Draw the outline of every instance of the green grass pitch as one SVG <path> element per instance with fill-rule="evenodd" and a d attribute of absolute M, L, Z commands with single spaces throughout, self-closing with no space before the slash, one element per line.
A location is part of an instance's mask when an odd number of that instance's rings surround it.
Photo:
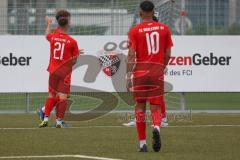
<path fill-rule="evenodd" d="M 137 150 L 138 143 L 136 137 L 136 131 L 134 127 L 123 127 L 121 124 L 123 123 L 122 118 L 125 114 L 116 114 L 111 113 L 97 119 L 86 122 L 69 122 L 73 128 L 60 129 L 52 128 L 37 128 L 39 121 L 36 115 L 30 114 L 0 115 L 0 158 L 4 156 L 32 156 L 36 155 L 40 156 L 49 155 L 81 155 L 102 157 L 118 159 L 131 160 L 177 160 L 181 159 L 188 160 L 217 160 L 221 159 L 232 160 L 238 160 L 240 156 L 239 148 L 240 136 L 240 121 L 239 114 L 193 114 L 192 119 L 170 120 L 170 127 L 161 129 L 163 147 L 159 153 L 154 153 L 151 148 L 151 126 L 147 128 L 148 143 L 149 153 L 138 153 Z M 46 159 L 86 159 L 84 158 L 43 158 Z M 29 158 L 32 159 L 44 159 L 42 158 Z M 55 123 L 52 120 L 51 124 Z"/>
<path fill-rule="evenodd" d="M 240 110 L 240 93 L 185 93 L 186 105 L 186 109 L 211 110 Z M 47 94 L 45 93 L 31 93 L 27 96 L 29 96 L 28 102 L 27 101 L 25 93 L 0 93 L 0 112 L 8 110 L 13 111 L 25 111 L 27 103 L 29 104 L 29 111 L 36 111 L 37 108 L 43 105 Z M 72 109 L 77 110 L 86 110 L 91 109 L 101 102 L 101 100 L 97 99 L 90 98 L 85 96 L 74 95 L 70 97 L 76 102 L 72 105 Z M 180 110 L 180 93 L 170 93 L 165 95 L 166 107 L 169 110 Z M 119 103 L 115 110 L 133 110 L 133 107 L 128 105 L 121 100 L 119 96 L 115 96 L 119 98 Z M 100 97 L 101 96 L 107 97 L 109 95 L 100 93 Z M 124 97 L 131 98 L 131 96 L 122 94 Z"/>
<path fill-rule="evenodd" d="M 0 157 L 19 156 L 30 156 L 29 159 L 61 159 L 87 159 L 85 158 L 64 157 L 60 158 L 58 157 L 52 158 L 47 155 L 78 155 L 104 157 L 107 158 L 129 160 L 177 160 L 181 159 L 188 160 L 198 160 L 206 159 L 217 160 L 221 159 L 225 160 L 238 160 L 240 156 L 239 148 L 240 136 L 240 114 L 192 114 L 188 113 L 184 114 L 177 114 L 169 113 L 170 122 L 170 126 L 161 130 L 163 144 L 161 152 L 155 154 L 151 148 L 151 127 L 147 127 L 148 143 L 149 152 L 145 154 L 137 152 L 138 146 L 136 135 L 136 131 L 134 127 L 123 127 L 122 123 L 126 122 L 130 115 L 123 113 L 111 113 L 97 119 L 86 122 L 69 122 L 72 128 L 61 129 L 51 128 L 45 128 L 41 129 L 37 128 L 39 120 L 35 114 L 0 114 Z M 185 95 L 186 101 L 186 109 L 201 110 L 240 110 L 240 93 L 188 93 Z M 29 103 L 29 111 L 35 112 L 36 108 L 43 105 L 46 93 L 31 93 L 27 102 L 25 93 L 0 93 L 0 111 L 26 111 L 26 103 Z M 92 109 L 102 101 L 77 95 L 71 97 L 75 102 L 72 109 L 77 110 L 85 110 Z M 180 103 L 179 102 L 180 98 L 179 93 L 171 93 L 166 95 L 167 110 L 179 110 Z M 116 110 L 133 110 L 133 107 L 128 105 L 120 100 Z M 42 157 L 35 158 L 31 156 L 48 156 L 44 158 Z M 53 119 L 51 124 L 54 124 Z"/>

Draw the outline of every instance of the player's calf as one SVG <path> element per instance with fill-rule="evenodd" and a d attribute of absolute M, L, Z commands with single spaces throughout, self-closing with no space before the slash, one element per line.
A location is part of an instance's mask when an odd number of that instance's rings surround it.
<path fill-rule="evenodd" d="M 40 106 L 37 110 L 37 114 L 41 122 L 44 120 L 45 114 L 45 106 L 41 107 Z"/>
<path fill-rule="evenodd" d="M 61 128 L 65 127 L 63 125 L 63 120 L 66 109 L 68 104 L 67 95 L 65 94 L 60 94 L 60 98 L 59 101 L 56 106 L 56 128 Z"/>

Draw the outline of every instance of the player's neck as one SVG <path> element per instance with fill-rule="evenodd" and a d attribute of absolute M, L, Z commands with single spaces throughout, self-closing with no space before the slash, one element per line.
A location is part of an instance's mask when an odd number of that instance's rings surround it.
<path fill-rule="evenodd" d="M 60 29 L 62 33 L 67 34 L 68 32 L 68 28 L 63 27 L 59 27 L 59 29 Z"/>
<path fill-rule="evenodd" d="M 142 22 L 149 22 L 153 21 L 152 17 L 146 17 L 142 19 Z"/>

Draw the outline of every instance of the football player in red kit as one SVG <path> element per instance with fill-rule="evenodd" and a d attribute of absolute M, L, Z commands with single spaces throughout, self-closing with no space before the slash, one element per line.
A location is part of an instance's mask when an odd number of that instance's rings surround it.
<path fill-rule="evenodd" d="M 168 125 L 168 121 L 166 111 L 166 107 L 165 103 L 164 96 L 159 97 L 161 98 L 161 106 L 160 104 L 161 110 L 161 119 L 162 117 L 161 127 L 167 127 Z M 135 118 L 126 123 L 123 123 L 123 125 L 128 127 L 132 126 L 136 126 L 136 120 Z M 155 15 L 151 18 L 153 18 L 153 21 L 157 22 L 159 21 L 157 17 Z M 166 69 L 167 71 L 167 68 L 165 68 L 164 73 Z"/>
<path fill-rule="evenodd" d="M 50 44 L 50 59 L 48 68 L 49 76 L 49 94 L 45 102 L 45 116 L 42 122 L 38 127 L 44 127 L 48 126 L 49 117 L 54 106 L 56 106 L 56 128 L 62 128 L 62 124 L 67 105 L 67 98 L 70 91 L 71 75 L 72 68 L 79 54 L 79 50 L 78 48 L 77 41 L 68 35 L 68 31 L 70 22 L 70 18 L 71 16 L 69 12 L 65 10 L 59 10 L 56 14 L 56 18 L 58 26 L 52 33 L 51 29 L 52 21 L 49 17 L 46 17 L 46 21 L 47 25 L 45 33 L 46 37 Z"/>
<path fill-rule="evenodd" d="M 150 104 L 152 123 L 154 127 L 153 129 L 152 146 L 154 151 L 158 152 L 161 147 L 160 129 L 161 119 L 161 107 L 160 107 L 163 94 L 164 94 L 164 87 L 163 83 L 164 79 L 164 70 L 170 58 L 171 48 L 173 45 L 169 28 L 165 25 L 161 23 L 153 21 L 154 9 L 154 4 L 150 1 L 143 1 L 140 5 L 140 15 L 142 19 L 142 22 L 131 29 L 128 34 L 129 38 L 129 44 L 130 44 L 128 53 L 127 74 L 127 88 L 131 91 L 133 91 L 135 102 L 135 107 L 136 125 L 140 147 L 140 152 L 147 152 L 146 137 L 146 102 L 148 101 Z"/>

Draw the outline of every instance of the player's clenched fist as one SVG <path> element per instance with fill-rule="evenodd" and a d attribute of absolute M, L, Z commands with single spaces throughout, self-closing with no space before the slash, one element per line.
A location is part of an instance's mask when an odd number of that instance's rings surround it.
<path fill-rule="evenodd" d="M 52 23 L 52 19 L 50 17 L 46 16 L 45 19 L 47 25 L 51 25 Z"/>

